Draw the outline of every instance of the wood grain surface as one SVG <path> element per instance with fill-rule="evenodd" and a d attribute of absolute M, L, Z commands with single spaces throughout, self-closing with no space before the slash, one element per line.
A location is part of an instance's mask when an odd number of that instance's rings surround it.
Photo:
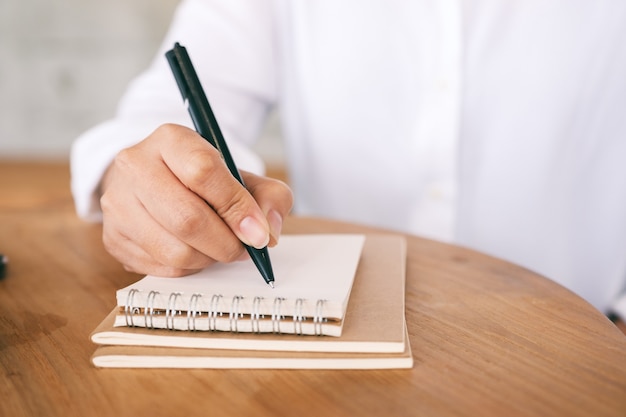
<path fill-rule="evenodd" d="M 626 337 L 598 311 L 571 292 L 530 271 L 472 250 L 408 236 L 406 315 L 415 364 L 412 370 L 371 371 L 171 370 L 95 369 L 89 361 L 95 347 L 88 339 L 90 333 L 113 308 L 115 291 L 140 277 L 124 271 L 102 248 L 100 224 L 85 223 L 75 216 L 69 189 L 69 171 L 66 163 L 0 162 L 0 252 L 9 256 L 8 275 L 0 283 L 0 416 L 192 416 L 196 415 L 277 416 L 626 416 Z M 290 218 L 286 223 L 286 233 L 367 232 L 375 229 L 318 219 Z"/>

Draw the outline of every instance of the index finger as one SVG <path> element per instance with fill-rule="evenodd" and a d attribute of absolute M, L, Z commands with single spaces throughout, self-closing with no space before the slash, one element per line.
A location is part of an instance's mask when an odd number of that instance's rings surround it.
<path fill-rule="evenodd" d="M 222 220 L 243 243 L 258 248 L 263 248 L 269 243 L 270 235 L 266 218 L 255 200 L 242 184 L 235 179 L 221 157 L 220 152 L 198 134 L 190 129 L 180 128 L 170 135 L 176 140 L 165 140 L 160 152 L 164 162 L 181 183 L 209 204 L 215 212 Z"/>

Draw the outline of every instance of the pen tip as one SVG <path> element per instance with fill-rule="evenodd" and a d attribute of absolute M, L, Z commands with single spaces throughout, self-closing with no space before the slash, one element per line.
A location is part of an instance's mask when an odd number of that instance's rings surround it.
<path fill-rule="evenodd" d="M 272 289 L 274 289 L 274 285 L 273 281 L 272 281 L 268 282 L 268 283 Z"/>

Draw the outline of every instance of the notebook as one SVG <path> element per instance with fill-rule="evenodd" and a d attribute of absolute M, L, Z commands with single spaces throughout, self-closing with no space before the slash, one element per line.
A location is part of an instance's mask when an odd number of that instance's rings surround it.
<path fill-rule="evenodd" d="M 103 346 L 99 347 L 91 359 L 96 366 L 151 367 L 235 367 L 258 368 L 294 367 L 303 368 L 363 368 L 405 367 L 412 362 L 404 315 L 406 243 L 402 236 L 387 234 L 371 234 L 365 239 L 343 322 L 343 333 L 336 337 L 311 335 L 239 333 L 212 331 L 182 331 L 120 326 L 113 326 L 119 311 L 115 310 L 92 332 L 92 341 Z M 328 235 L 314 235 L 324 240 L 334 238 Z M 281 245 L 286 238 L 291 236 L 282 236 Z"/>
<path fill-rule="evenodd" d="M 365 353 L 327 352 L 282 352 L 259 350 L 188 349 L 184 348 L 151 347 L 141 346 L 103 346 L 98 348 L 92 359 L 93 364 L 98 367 L 119 368 L 200 368 L 223 369 L 391 369 L 412 368 L 413 360 L 406 327 L 403 348 L 400 352 Z"/>
<path fill-rule="evenodd" d="M 167 278 L 148 276 L 117 292 L 118 313 L 115 318 L 115 326 L 144 327 L 178 330 L 249 332 L 264 333 L 284 333 L 339 336 L 342 332 L 343 320 L 365 238 L 363 235 L 343 234 L 284 235 L 280 244 L 270 250 L 270 256 L 274 263 L 275 289 L 267 285 L 251 261 L 245 261 L 228 264 L 216 264 L 198 273 L 181 278 Z"/>

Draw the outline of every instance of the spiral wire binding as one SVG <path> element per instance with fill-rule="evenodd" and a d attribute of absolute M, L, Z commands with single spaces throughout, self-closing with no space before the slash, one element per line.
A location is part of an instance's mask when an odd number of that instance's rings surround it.
<path fill-rule="evenodd" d="M 305 319 L 302 313 L 304 299 L 298 298 L 295 303 L 293 319 L 294 325 L 294 332 L 299 335 L 303 335 L 302 328 L 302 324 Z"/>
<path fill-rule="evenodd" d="M 168 301 L 168 305 L 165 318 L 166 320 L 166 328 L 171 330 L 175 329 L 174 325 L 174 321 L 175 317 L 178 313 L 176 309 L 176 302 L 181 293 L 177 292 L 174 292 L 170 294 Z"/>
<path fill-rule="evenodd" d="M 230 331 L 237 333 L 238 331 L 238 319 L 242 316 L 239 312 L 240 301 L 244 298 L 241 296 L 234 296 L 231 303 L 231 309 L 229 315 Z"/>
<path fill-rule="evenodd" d="M 146 306 L 144 310 L 145 326 L 152 329 L 154 328 L 153 321 L 153 317 L 155 313 L 154 305 L 154 301 L 159 292 L 155 291 L 150 291 L 146 299 Z"/>
<path fill-rule="evenodd" d="M 137 311 L 138 309 L 133 307 L 134 298 L 135 294 L 139 292 L 137 289 L 131 289 L 127 296 L 126 304 L 124 309 L 126 325 L 130 327 L 135 327 L 133 316 Z"/>
<path fill-rule="evenodd" d="M 273 312 L 271 317 L 272 323 L 272 329 L 274 333 L 280 333 L 280 324 L 282 319 L 285 317 L 281 315 L 281 311 L 282 301 L 284 301 L 284 298 L 276 297 L 273 303 Z"/>
<path fill-rule="evenodd" d="M 260 324 L 259 322 L 260 318 L 264 318 L 264 315 L 260 315 L 260 305 L 263 299 L 264 298 L 258 296 L 254 298 L 252 307 L 251 320 L 252 332 L 260 333 Z"/>
<path fill-rule="evenodd" d="M 193 331 L 198 331 L 196 319 L 204 314 L 199 307 L 202 294 L 194 293 L 190 298 L 187 313 L 187 329 Z M 217 317 L 222 317 L 224 312 L 220 311 L 219 305 L 223 296 L 219 294 L 213 294 L 207 311 L 208 331 L 217 331 Z M 169 295 L 167 308 L 165 314 L 165 328 L 175 330 L 175 318 L 182 313 L 176 308 L 178 298 L 183 295 L 179 292 L 173 292 Z M 124 310 L 126 326 L 135 328 L 134 316 L 140 312 L 140 308 L 134 306 L 135 296 L 141 292 L 136 289 L 131 289 L 128 293 Z M 160 293 L 156 291 L 150 291 L 146 299 L 146 305 L 144 311 L 145 327 L 153 329 L 154 325 L 153 318 L 160 313 L 155 307 L 155 300 Z M 265 314 L 261 314 L 261 308 L 264 298 L 257 296 L 253 300 L 250 316 L 252 333 L 261 333 L 261 319 L 265 318 Z M 245 315 L 240 312 L 240 305 L 244 297 L 240 296 L 234 296 L 231 301 L 231 307 L 229 313 L 229 321 L 230 331 L 235 333 L 239 332 L 239 319 Z M 271 316 L 272 332 L 277 334 L 281 332 L 281 323 L 285 318 L 281 311 L 285 298 L 275 297 L 273 301 L 273 307 Z M 298 298 L 295 302 L 293 314 L 294 334 L 303 335 L 303 323 L 307 320 L 303 313 L 305 298 Z M 323 326 L 328 320 L 324 315 L 324 308 L 327 300 L 319 299 L 316 303 L 315 314 L 313 318 L 314 334 L 318 336 L 323 335 Z"/>
<path fill-rule="evenodd" d="M 313 320 L 314 326 L 315 335 L 320 336 L 322 335 L 322 323 L 328 321 L 323 315 L 323 310 L 326 300 L 322 299 L 319 299 L 316 304 L 316 313 Z"/>
<path fill-rule="evenodd" d="M 187 326 L 189 330 L 193 331 L 197 331 L 196 324 L 196 316 L 203 314 L 198 311 L 198 302 L 202 295 L 195 293 L 190 297 L 189 307 L 187 311 Z"/>
<path fill-rule="evenodd" d="M 214 294 L 211 299 L 210 305 L 208 313 L 208 328 L 211 332 L 217 330 L 217 317 L 222 316 L 222 312 L 219 311 L 219 307 L 220 299 L 222 298 L 222 294 Z"/>

